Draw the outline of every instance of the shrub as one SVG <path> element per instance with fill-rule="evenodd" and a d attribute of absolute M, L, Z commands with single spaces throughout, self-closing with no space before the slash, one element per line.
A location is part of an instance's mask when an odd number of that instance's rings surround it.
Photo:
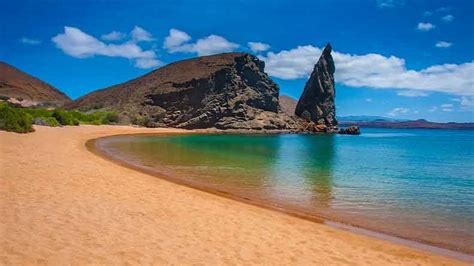
<path fill-rule="evenodd" d="M 32 117 L 27 113 L 24 110 L 8 106 L 7 104 L 0 104 L 0 129 L 2 130 L 14 132 L 21 133 L 33 132 L 34 130 L 32 126 Z"/>
<path fill-rule="evenodd" d="M 117 113 L 113 112 L 106 112 L 104 118 L 103 116 L 102 122 L 105 124 L 118 123 L 119 121 L 119 117 Z"/>
<path fill-rule="evenodd" d="M 79 125 L 79 121 L 72 112 L 69 112 L 62 109 L 57 109 L 52 113 L 52 117 L 54 117 L 59 124 L 64 125 Z M 73 111 L 76 112 L 78 111 Z"/>
<path fill-rule="evenodd" d="M 60 125 L 54 117 L 35 117 L 33 120 L 33 124 L 46 126 L 55 127 L 60 126 Z"/>

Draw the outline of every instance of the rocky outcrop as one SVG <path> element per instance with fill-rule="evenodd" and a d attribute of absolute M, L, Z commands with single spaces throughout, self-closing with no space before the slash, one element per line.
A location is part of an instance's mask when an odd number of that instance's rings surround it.
<path fill-rule="evenodd" d="M 9 101 L 13 104 L 26 107 L 29 106 L 58 106 L 71 101 L 70 98 L 49 84 L 38 79 L 4 62 L 0 62 L 0 98 Z"/>
<path fill-rule="evenodd" d="M 252 55 L 241 53 L 229 53 L 196 58 L 173 63 L 134 80 L 92 93 L 80 98 L 66 107 L 75 108 L 85 111 L 93 109 L 105 109 L 118 111 L 121 119 L 151 127 L 172 127 L 193 129 L 198 128 L 239 129 L 268 129 L 289 130 L 297 127 L 294 120 L 280 112 L 279 103 L 279 86 L 272 81 L 264 71 L 264 62 Z"/>
<path fill-rule="evenodd" d="M 295 114 L 299 117 L 303 118 L 308 124 L 308 127 L 313 127 L 317 131 L 329 131 L 333 130 L 337 127 L 337 123 L 335 109 L 335 91 L 334 76 L 335 68 L 333 59 L 331 55 L 331 45 L 327 44 L 314 68 L 295 109 Z"/>
<path fill-rule="evenodd" d="M 358 126 L 354 125 L 348 127 L 347 128 L 341 129 L 338 132 L 338 134 L 349 135 L 360 135 L 360 128 Z"/>

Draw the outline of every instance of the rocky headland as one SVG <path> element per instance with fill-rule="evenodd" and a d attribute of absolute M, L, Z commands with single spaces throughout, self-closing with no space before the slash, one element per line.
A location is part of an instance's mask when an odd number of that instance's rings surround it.
<path fill-rule="evenodd" d="M 230 53 L 194 58 L 173 63 L 158 69 L 136 79 L 88 94 L 66 105 L 70 109 L 78 109 L 82 111 L 105 110 L 117 111 L 121 122 L 138 124 L 149 127 L 170 127 L 192 129 L 212 128 L 226 130 L 253 130 L 301 132 L 336 132 L 337 128 L 334 99 L 335 95 L 334 76 L 335 69 L 331 54 L 331 46 L 328 44 L 317 62 L 293 114 L 282 108 L 279 97 L 279 87 L 264 71 L 265 63 L 253 55 L 242 53 Z"/>

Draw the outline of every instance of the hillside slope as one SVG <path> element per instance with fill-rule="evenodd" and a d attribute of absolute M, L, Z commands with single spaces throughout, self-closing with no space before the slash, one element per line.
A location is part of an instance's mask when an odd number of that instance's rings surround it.
<path fill-rule="evenodd" d="M 34 105 L 39 103 L 43 103 L 57 105 L 61 105 L 67 102 L 71 101 L 71 99 L 63 93 L 49 84 L 26 73 L 4 62 L 0 62 L 0 96 L 11 98 L 22 101 L 24 100 L 29 102 L 29 104 Z"/>

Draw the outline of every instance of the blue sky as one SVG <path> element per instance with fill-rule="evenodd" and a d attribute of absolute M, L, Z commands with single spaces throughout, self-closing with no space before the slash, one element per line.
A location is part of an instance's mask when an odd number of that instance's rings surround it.
<path fill-rule="evenodd" d="M 336 101 L 338 115 L 376 115 L 415 119 L 420 118 L 436 121 L 474 121 L 474 7 L 473 1 L 399 0 L 265 1 L 24 1 L 1 1 L 2 5 L 0 12 L 0 59 L 52 84 L 74 99 L 89 92 L 132 79 L 163 65 L 185 58 L 228 51 L 242 51 L 256 54 L 266 62 L 266 70 L 281 87 L 281 93 L 299 98 L 307 77 L 325 44 L 331 42 L 336 65 L 337 96 Z"/>

